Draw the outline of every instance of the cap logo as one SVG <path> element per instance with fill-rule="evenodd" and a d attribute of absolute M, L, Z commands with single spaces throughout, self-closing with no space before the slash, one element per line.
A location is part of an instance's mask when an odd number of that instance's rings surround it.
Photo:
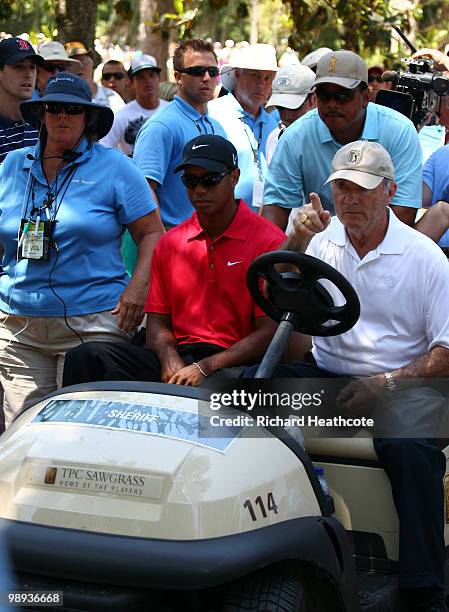
<path fill-rule="evenodd" d="M 235 154 L 233 154 L 233 164 L 236 165 L 237 163 L 237 158 Z"/>
<path fill-rule="evenodd" d="M 356 165 L 357 165 L 360 160 L 361 154 L 361 152 L 357 150 L 350 150 L 348 154 L 348 162 L 353 164 Z"/>
<path fill-rule="evenodd" d="M 331 56 L 329 63 L 328 73 L 333 73 L 336 71 L 337 65 L 337 59 L 335 56 Z"/>
<path fill-rule="evenodd" d="M 277 85 L 281 87 L 285 87 L 289 85 L 290 83 L 290 79 L 287 77 L 279 77 L 281 78 L 277 79 L 276 84 Z"/>
<path fill-rule="evenodd" d="M 26 50 L 30 49 L 30 44 L 26 41 L 22 39 L 19 38 L 18 41 L 19 46 L 20 50 Z"/>
<path fill-rule="evenodd" d="M 192 146 L 192 150 L 194 150 L 201 147 L 207 147 L 210 145 L 206 144 L 200 144 L 198 145 L 194 145 Z"/>

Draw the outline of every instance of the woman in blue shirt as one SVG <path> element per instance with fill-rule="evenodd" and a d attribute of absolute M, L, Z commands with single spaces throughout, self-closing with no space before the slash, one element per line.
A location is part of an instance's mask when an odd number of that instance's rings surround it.
<path fill-rule="evenodd" d="M 85 81 L 71 74 L 60 73 L 48 82 L 43 98 L 22 103 L 21 108 L 25 120 L 39 127 L 39 144 L 34 148 L 26 148 L 10 153 L 0 168 L 0 242 L 4 250 L 3 262 L 4 274 L 0 279 L 0 380 L 5 392 L 4 410 L 6 426 L 27 407 L 57 388 L 62 372 L 65 352 L 85 340 L 125 340 L 143 319 L 143 306 L 147 293 L 152 250 L 163 229 L 156 204 L 145 179 L 131 160 L 118 151 L 106 148 L 95 142 L 109 131 L 113 121 L 111 109 L 91 103 L 91 91 Z M 132 280 L 127 275 L 120 256 L 120 241 L 126 226 L 139 248 L 137 265 Z"/>

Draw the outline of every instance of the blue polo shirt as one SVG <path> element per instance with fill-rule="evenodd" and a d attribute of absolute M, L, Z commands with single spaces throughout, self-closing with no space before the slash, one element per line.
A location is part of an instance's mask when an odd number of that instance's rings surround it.
<path fill-rule="evenodd" d="M 434 152 L 428 159 L 423 168 L 423 181 L 429 188 L 432 193 L 432 198 L 431 205 L 433 205 L 441 199 L 446 189 L 449 189 L 449 145 L 445 145 Z M 449 231 L 447 231 L 437 243 L 442 247 L 449 247 Z M 445 199 L 448 194 L 444 194 Z"/>
<path fill-rule="evenodd" d="M 177 225 L 192 214 L 193 208 L 188 198 L 186 189 L 181 180 L 181 173 L 174 173 L 174 169 L 182 163 L 182 155 L 185 144 L 194 138 L 202 134 L 214 134 L 226 137 L 224 130 L 219 123 L 207 114 L 202 115 L 179 96 L 175 96 L 174 100 L 145 123 L 137 135 L 133 156 L 137 166 L 146 178 L 154 180 L 159 184 L 156 191 L 163 223 L 170 225 Z"/>
<path fill-rule="evenodd" d="M 36 207 L 41 206 L 49 190 L 40 163 L 26 158 L 31 153 L 38 158 L 41 145 L 11 152 L 0 168 L 0 241 L 4 248 L 3 266 L 5 273 L 0 279 L 0 310 L 20 315 L 41 316 L 63 316 L 64 306 L 50 289 L 49 277 L 56 293 L 65 301 L 67 316 L 81 315 L 108 310 L 115 306 L 129 279 L 120 256 L 120 245 L 124 226 L 149 213 L 157 207 L 146 181 L 133 162 L 120 152 L 95 143 L 90 146 L 85 139 L 77 149 L 83 153 L 75 162 L 67 165 L 52 184 L 53 192 L 60 191 L 50 213 L 56 220 L 54 238 L 59 250 L 51 249 L 49 262 L 26 259 L 17 262 L 18 235 L 21 218 L 29 218 L 34 201 Z M 70 179 L 60 188 L 68 174 L 73 172 L 72 168 L 76 169 Z"/>
<path fill-rule="evenodd" d="M 303 194 L 308 202 L 310 192 L 315 192 L 320 196 L 323 207 L 334 214 L 331 184 L 324 185 L 331 172 L 332 160 L 336 152 L 343 146 L 336 142 L 315 108 L 289 126 L 280 139 L 266 176 L 264 195 L 264 203 L 289 208 L 301 206 L 303 202 Z M 389 152 L 393 162 L 398 189 L 392 201 L 393 205 L 405 206 L 417 209 L 421 207 L 422 174 L 422 152 L 416 131 L 411 121 L 398 112 L 387 107 L 369 103 L 364 126 L 360 139 L 380 143 Z"/>
<path fill-rule="evenodd" d="M 252 206 L 254 182 L 258 179 L 258 174 L 255 159 L 257 157 L 263 179 L 267 173 L 266 150 L 266 143 L 269 135 L 278 123 L 275 115 L 268 113 L 262 106 L 256 118 L 244 110 L 232 93 L 226 95 L 211 101 L 208 105 L 210 115 L 221 123 L 226 133 L 226 137 L 233 143 L 237 150 L 239 167 L 241 172 L 239 181 L 235 190 L 236 197 L 244 200 L 248 205 Z"/>

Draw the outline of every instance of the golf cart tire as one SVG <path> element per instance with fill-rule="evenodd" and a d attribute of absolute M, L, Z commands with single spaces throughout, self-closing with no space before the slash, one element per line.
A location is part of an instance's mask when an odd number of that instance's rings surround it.
<path fill-rule="evenodd" d="M 300 579 L 290 575 L 284 570 L 277 568 L 268 568 L 236 582 L 227 597 L 222 612 L 254 612 L 262 610 L 266 612 L 307 612 L 304 591 Z"/>

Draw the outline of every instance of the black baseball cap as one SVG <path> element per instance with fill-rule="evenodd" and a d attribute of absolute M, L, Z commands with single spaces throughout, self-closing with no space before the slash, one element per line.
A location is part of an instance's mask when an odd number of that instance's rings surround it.
<path fill-rule="evenodd" d="M 183 169 L 188 165 L 197 166 L 213 172 L 221 172 L 230 169 L 236 169 L 238 166 L 237 150 L 231 142 L 220 136 L 207 134 L 199 136 L 193 139 L 186 144 L 183 151 L 183 160 L 181 164 L 175 168 L 174 172 L 178 172 Z"/>
<path fill-rule="evenodd" d="M 37 64 L 41 65 L 44 63 L 44 59 L 36 53 L 32 45 L 27 41 L 18 37 L 6 38 L 0 42 L 0 63 L 5 64 L 14 65 L 25 59 L 34 59 Z"/>

